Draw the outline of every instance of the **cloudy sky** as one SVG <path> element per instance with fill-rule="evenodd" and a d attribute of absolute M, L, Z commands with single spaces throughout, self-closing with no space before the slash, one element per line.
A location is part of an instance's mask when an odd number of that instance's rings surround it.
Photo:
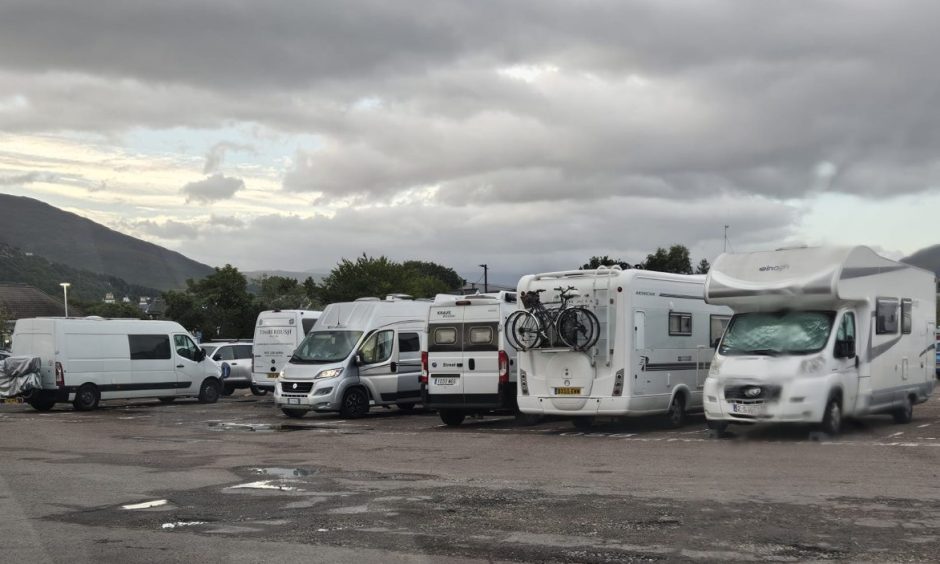
<path fill-rule="evenodd" d="M 488 0 L 316 1 L 194 0 L 53 2 L 44 0 L 0 0 L 0 192 L 31 196 L 213 265 L 230 263 L 244 269 L 327 270 L 341 258 L 363 253 L 439 261 L 472 278 L 488 262 L 494 279 L 511 282 L 519 273 L 574 268 L 596 253 L 638 261 L 658 246 L 686 243 L 696 260 L 720 254 L 725 223 L 734 251 L 801 243 L 868 244 L 895 258 L 940 242 L 940 73 L 936 73 L 940 3 L 932 1 L 765 1 Z"/>

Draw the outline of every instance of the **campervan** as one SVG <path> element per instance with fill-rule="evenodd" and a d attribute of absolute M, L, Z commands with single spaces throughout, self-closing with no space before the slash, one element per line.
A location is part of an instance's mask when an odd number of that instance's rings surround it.
<path fill-rule="evenodd" d="M 406 299 L 399 294 L 383 299 L 362 298 L 352 302 L 330 304 L 323 312 L 316 325 L 296 349 L 276 379 L 274 395 L 276 405 L 289 417 L 302 417 L 307 411 L 338 412 L 345 417 L 354 418 L 366 415 L 371 406 L 397 406 L 403 410 L 411 410 L 421 399 L 419 383 L 421 350 L 426 338 L 426 323 L 431 301 Z"/>
<path fill-rule="evenodd" d="M 178 323 L 170 321 L 88 318 L 32 318 L 18 320 L 14 328 L 12 353 L 16 356 L 39 357 L 42 364 L 40 375 L 42 391 L 33 394 L 28 401 L 37 410 L 44 411 L 52 408 L 55 403 L 71 401 L 75 409 L 84 411 L 96 409 L 100 400 L 157 397 L 167 403 L 179 397 L 192 396 L 205 403 L 218 401 L 222 388 L 220 366 L 208 359 L 189 333 Z"/>
<path fill-rule="evenodd" d="M 702 410 L 702 390 L 713 352 L 712 344 L 717 340 L 731 316 L 730 308 L 706 304 L 704 300 L 705 276 L 683 275 L 634 269 L 622 270 L 617 267 L 558 272 L 523 276 L 518 285 L 518 292 L 540 292 L 542 302 L 559 302 L 562 291 L 574 296 L 567 305 L 586 308 L 597 318 L 599 335 L 593 346 L 581 351 L 546 338 L 541 345 L 519 353 L 518 406 L 523 413 L 571 416 L 576 426 L 588 429 L 596 417 L 607 417 L 667 414 L 673 426 L 683 425 L 687 412 Z"/>
<path fill-rule="evenodd" d="M 719 345 L 705 384 L 705 414 L 710 426 L 721 431 L 730 423 L 780 422 L 813 423 L 831 435 L 839 432 L 843 418 L 890 412 L 899 423 L 910 422 L 915 404 L 925 401 L 934 388 L 931 354 L 934 346 L 936 287 L 932 273 L 879 256 L 866 246 L 802 248 L 720 255 L 708 274 L 705 299 L 711 304 L 731 307 L 735 313 Z"/>
<path fill-rule="evenodd" d="M 256 395 L 263 395 L 269 391 L 273 391 L 275 380 L 297 347 L 314 326 L 321 313 L 320 311 L 306 310 L 266 310 L 258 314 L 253 340 L 253 358 L 251 374 L 251 392 Z"/>
<path fill-rule="evenodd" d="M 462 296 L 439 296 L 430 308 L 427 320 L 427 348 L 422 353 L 421 389 L 424 407 L 437 409 L 443 422 L 453 426 L 459 425 L 468 414 L 480 414 L 498 411 L 516 413 L 517 352 L 507 343 L 503 326 L 508 315 L 516 309 L 516 292 L 497 292 Z"/>

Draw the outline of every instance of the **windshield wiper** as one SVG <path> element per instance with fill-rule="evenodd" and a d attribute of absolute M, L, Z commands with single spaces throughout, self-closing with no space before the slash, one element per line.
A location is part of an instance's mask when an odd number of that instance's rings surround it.
<path fill-rule="evenodd" d="M 775 349 L 752 349 L 754 350 L 741 351 L 745 354 L 750 354 L 766 356 L 779 356 L 783 352 Z"/>

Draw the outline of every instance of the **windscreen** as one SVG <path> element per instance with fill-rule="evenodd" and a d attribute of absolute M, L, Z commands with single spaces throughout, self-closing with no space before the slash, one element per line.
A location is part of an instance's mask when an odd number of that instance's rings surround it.
<path fill-rule="evenodd" d="M 290 360 L 294 363 L 323 363 L 338 362 L 348 357 L 362 335 L 362 331 L 315 331 L 307 335 Z"/>
<path fill-rule="evenodd" d="M 808 354 L 822 350 L 827 343 L 835 315 L 834 312 L 808 311 L 786 311 L 771 313 L 748 313 L 734 316 L 723 338 L 719 352 L 723 355 L 737 355 L 754 354 L 759 355 Z"/>

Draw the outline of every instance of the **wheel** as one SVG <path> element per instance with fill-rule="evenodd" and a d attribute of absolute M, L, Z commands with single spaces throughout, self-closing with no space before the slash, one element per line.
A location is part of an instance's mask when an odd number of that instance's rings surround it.
<path fill-rule="evenodd" d="M 827 403 L 823 420 L 820 426 L 821 431 L 829 435 L 837 435 L 841 432 L 842 419 L 841 402 L 838 397 L 831 397 Z"/>
<path fill-rule="evenodd" d="M 291 418 L 302 418 L 306 414 L 306 410 L 302 410 L 286 408 L 282 408 L 282 412 L 287 416 Z"/>
<path fill-rule="evenodd" d="M 42 394 L 36 394 L 26 401 L 32 407 L 38 411 L 44 412 L 52 409 L 56 403 L 54 398 L 49 397 Z"/>
<path fill-rule="evenodd" d="M 218 381 L 208 379 L 203 382 L 200 388 L 198 399 L 199 403 L 215 403 L 219 400 L 221 393 L 221 387 Z"/>
<path fill-rule="evenodd" d="M 683 394 L 676 394 L 671 403 L 667 412 L 667 415 L 669 423 L 672 428 L 680 428 L 684 425 L 686 421 L 685 400 Z"/>
<path fill-rule="evenodd" d="M 464 412 L 456 410 L 440 410 L 439 414 L 443 423 L 449 426 L 459 426 L 464 420 L 466 416 Z"/>
<path fill-rule="evenodd" d="M 167 396 L 165 397 L 160 397 L 158 398 L 160 402 L 167 404 L 171 403 L 175 401 L 176 397 L 172 396 Z"/>
<path fill-rule="evenodd" d="M 913 403 L 910 397 L 904 399 L 904 405 L 892 414 L 895 422 L 901 424 L 906 424 L 911 422 L 913 418 Z"/>
<path fill-rule="evenodd" d="M 588 417 L 577 417 L 573 418 L 572 422 L 575 428 L 581 431 L 589 431 L 593 427 L 594 423 L 594 417 L 586 416 Z"/>
<path fill-rule="evenodd" d="M 537 347 L 540 343 L 542 339 L 542 329 L 541 324 L 536 316 L 527 311 L 519 310 L 509 315 L 505 323 L 507 330 L 507 339 L 510 345 L 517 350 L 524 351 Z"/>
<path fill-rule="evenodd" d="M 555 323 L 557 333 L 561 341 L 567 346 L 579 351 L 587 350 L 596 343 L 599 337 L 600 329 L 599 321 L 593 312 L 581 307 L 573 307 L 562 310 Z"/>
<path fill-rule="evenodd" d="M 250 388 L 252 394 L 256 396 L 263 396 L 267 394 L 267 390 L 259 388 L 255 385 L 251 385 Z"/>
<path fill-rule="evenodd" d="M 351 388 L 344 395 L 340 411 L 342 417 L 354 419 L 365 416 L 369 410 L 368 396 L 364 390 L 360 388 Z"/>
<path fill-rule="evenodd" d="M 231 395 L 235 392 L 235 388 L 231 385 L 225 384 L 222 389 L 222 395 L 226 396 L 230 396 Z"/>
<path fill-rule="evenodd" d="M 727 430 L 729 425 L 727 421 L 713 420 L 707 420 L 707 428 L 719 434 L 724 434 Z"/>
<path fill-rule="evenodd" d="M 407 412 L 413 412 L 415 408 L 416 403 L 406 403 L 402 404 L 398 404 L 397 406 L 399 410 Z"/>
<path fill-rule="evenodd" d="M 84 384 L 78 388 L 73 404 L 74 408 L 79 411 L 90 411 L 97 408 L 100 398 L 100 394 L 96 386 L 92 384 Z"/>

